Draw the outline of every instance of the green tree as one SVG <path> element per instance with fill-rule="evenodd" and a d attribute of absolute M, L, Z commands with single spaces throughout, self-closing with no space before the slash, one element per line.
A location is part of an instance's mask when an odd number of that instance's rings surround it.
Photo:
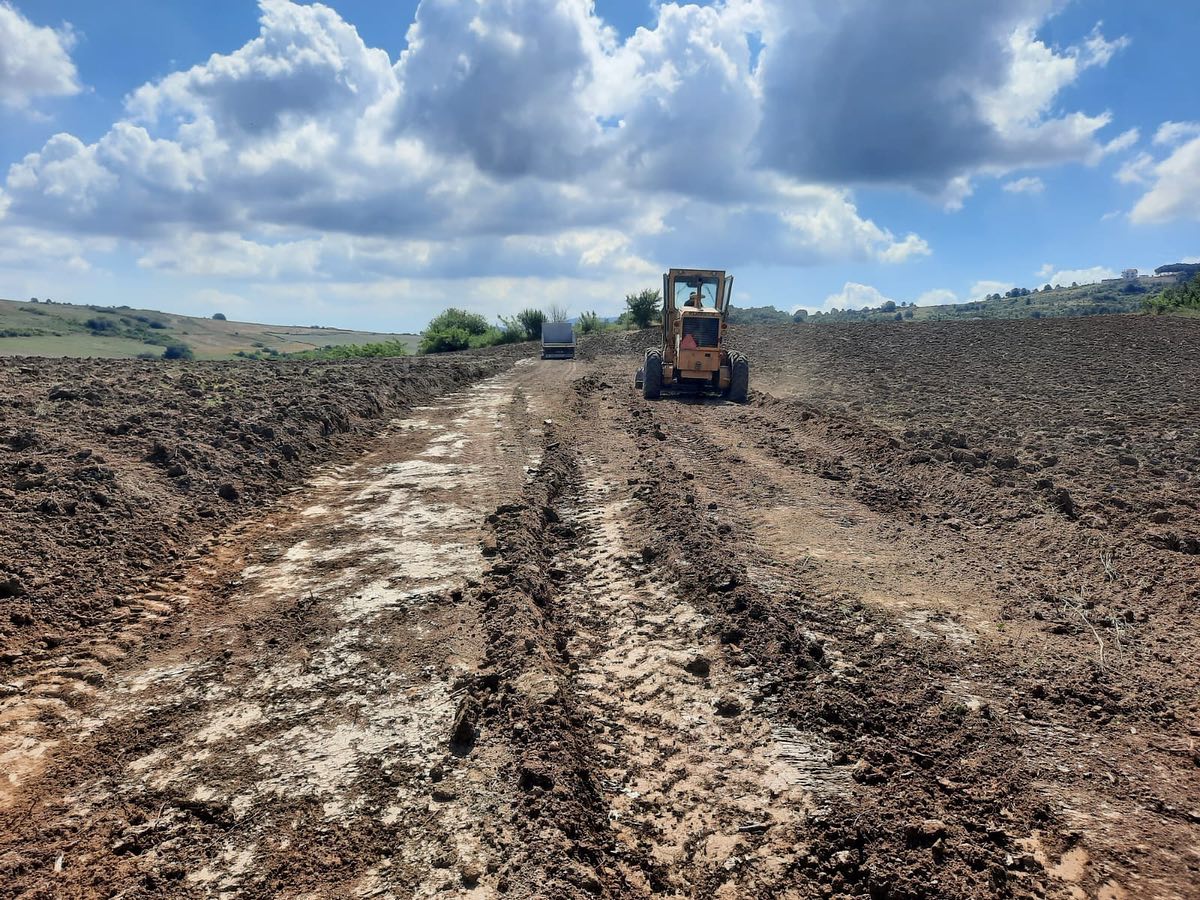
<path fill-rule="evenodd" d="M 214 320 L 222 321 L 226 321 L 227 319 L 226 315 L 222 313 L 218 312 L 213 314 L 211 318 Z"/>
<path fill-rule="evenodd" d="M 636 294 L 628 294 L 625 299 L 629 318 L 638 328 L 646 328 L 653 322 L 660 311 L 662 303 L 661 293 L 657 290 L 648 289 Z"/>
<path fill-rule="evenodd" d="M 486 318 L 482 314 L 468 312 L 457 308 L 448 308 L 433 319 L 426 328 L 426 332 L 459 329 L 463 330 L 472 335 L 482 334 L 488 330 L 489 326 Z"/>
<path fill-rule="evenodd" d="M 545 314 L 539 310 L 530 308 L 521 311 L 517 314 L 516 319 L 524 330 L 527 340 L 536 340 L 540 338 L 543 325 L 546 319 Z"/>

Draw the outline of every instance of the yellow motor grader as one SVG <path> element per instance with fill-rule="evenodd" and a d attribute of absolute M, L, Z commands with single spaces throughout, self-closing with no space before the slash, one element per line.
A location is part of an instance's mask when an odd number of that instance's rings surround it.
<path fill-rule="evenodd" d="M 657 399 L 663 390 L 713 391 L 739 403 L 746 402 L 749 385 L 749 361 L 742 353 L 725 349 L 726 318 L 734 279 L 721 270 L 671 269 L 663 277 L 662 347 L 647 351 L 644 364 L 635 377 L 635 387 L 640 388 L 647 399 Z"/>

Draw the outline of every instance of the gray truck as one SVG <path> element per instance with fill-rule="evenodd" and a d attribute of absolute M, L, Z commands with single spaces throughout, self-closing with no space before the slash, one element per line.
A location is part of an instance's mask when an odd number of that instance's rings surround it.
<path fill-rule="evenodd" d="M 542 359 L 573 359 L 575 355 L 576 341 L 572 324 L 568 322 L 545 322 L 542 328 Z"/>

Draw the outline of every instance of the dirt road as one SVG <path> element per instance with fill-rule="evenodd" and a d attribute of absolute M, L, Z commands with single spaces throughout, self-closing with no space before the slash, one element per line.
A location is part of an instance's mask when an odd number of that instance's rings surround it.
<path fill-rule="evenodd" d="M 0 874 L 15 895 L 481 897 L 664 896 L 725 897 L 1195 897 L 1200 879 L 1200 764 L 1189 706 L 1171 705 L 1170 716 L 1139 704 L 1144 681 L 1157 675 L 1165 692 L 1194 690 L 1195 672 L 1156 657 L 1179 652 L 1133 618 L 1103 622 L 1095 604 L 1031 600 L 1023 586 L 1044 567 L 1072 566 L 1082 579 L 1101 563 L 1076 550 L 1069 522 L 1033 488 L 1037 510 L 981 525 L 978 514 L 1018 495 L 1011 485 L 982 484 L 969 466 L 912 467 L 910 439 L 834 405 L 789 397 L 782 383 L 745 406 L 677 399 L 647 405 L 630 388 L 630 357 L 603 355 L 571 363 L 530 361 L 395 420 L 369 453 L 322 471 L 261 517 L 234 527 L 182 562 L 167 588 L 146 593 L 111 642 L 94 642 L 89 665 L 68 659 L 11 682 L 3 710 Z M 1047 562 L 1046 535 L 1070 549 Z"/>

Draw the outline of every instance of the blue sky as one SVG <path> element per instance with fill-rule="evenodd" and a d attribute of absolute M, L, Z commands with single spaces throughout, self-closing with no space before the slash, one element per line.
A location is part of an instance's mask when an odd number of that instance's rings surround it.
<path fill-rule="evenodd" d="M 1200 72 L 1200 19 L 1192 2 L 1000 0 L 996 3 L 784 0 L 727 0 L 699 5 L 616 0 L 399 0 L 336 0 L 323 6 L 276 0 L 161 3 L 144 0 L 0 0 L 0 296 L 142 306 L 252 320 L 412 330 L 452 302 L 493 315 L 551 302 L 613 314 L 624 293 L 653 285 L 666 266 L 724 267 L 736 272 L 741 302 L 813 309 L 897 300 L 964 301 L 1008 286 L 1105 277 L 1114 270 L 1200 258 Z"/>

